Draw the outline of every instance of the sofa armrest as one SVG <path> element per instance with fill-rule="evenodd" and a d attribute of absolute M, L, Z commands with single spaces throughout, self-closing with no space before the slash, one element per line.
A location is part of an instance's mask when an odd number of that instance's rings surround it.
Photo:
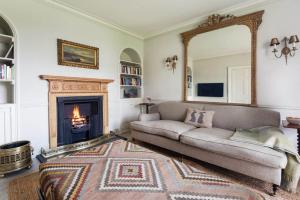
<path fill-rule="evenodd" d="M 139 121 L 155 121 L 160 120 L 160 114 L 158 113 L 153 113 L 149 114 L 140 114 L 139 117 Z"/>

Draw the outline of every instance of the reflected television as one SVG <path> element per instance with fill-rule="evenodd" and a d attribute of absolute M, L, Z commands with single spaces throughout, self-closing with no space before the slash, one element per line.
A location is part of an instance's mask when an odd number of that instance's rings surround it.
<path fill-rule="evenodd" d="M 197 96 L 202 97 L 223 97 L 224 95 L 224 83 L 198 83 L 197 86 Z"/>

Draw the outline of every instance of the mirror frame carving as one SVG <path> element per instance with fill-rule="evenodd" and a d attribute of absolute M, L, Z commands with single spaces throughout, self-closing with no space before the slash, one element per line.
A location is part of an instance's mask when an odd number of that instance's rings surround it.
<path fill-rule="evenodd" d="M 181 33 L 182 41 L 184 45 L 184 90 L 183 88 L 184 93 L 184 97 L 183 101 L 188 102 L 196 102 L 194 101 L 188 101 L 187 98 L 188 91 L 187 88 L 187 77 L 188 47 L 189 43 L 192 38 L 200 34 L 227 27 L 234 25 L 246 25 L 250 29 L 251 35 L 251 104 L 233 103 L 214 102 L 210 102 L 196 101 L 197 102 L 217 104 L 242 105 L 246 105 L 255 106 L 257 105 L 256 92 L 256 63 L 257 53 L 256 49 L 257 45 L 257 32 L 258 28 L 262 22 L 262 17 L 264 13 L 264 10 L 237 17 L 232 15 L 227 15 L 223 16 L 219 15 L 213 15 L 209 16 L 207 22 L 203 23 L 198 27 L 189 31 Z"/>

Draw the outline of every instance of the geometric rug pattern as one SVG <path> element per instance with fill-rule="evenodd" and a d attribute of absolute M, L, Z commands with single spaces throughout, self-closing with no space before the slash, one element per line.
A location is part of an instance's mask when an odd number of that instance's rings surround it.
<path fill-rule="evenodd" d="M 114 191 L 114 190 L 118 191 L 122 190 L 123 191 L 163 191 L 162 177 L 160 175 L 154 159 L 127 158 L 109 158 L 106 165 L 100 185 L 99 190 L 107 190 Z"/>
<path fill-rule="evenodd" d="M 40 165 L 40 183 L 42 187 L 42 191 L 45 191 L 46 195 L 53 195 L 55 199 L 59 199 L 59 197 L 63 197 L 63 199 L 77 199 L 80 192 L 87 177 L 87 175 L 91 168 L 91 164 L 87 163 L 48 163 L 46 164 Z M 49 194 L 53 191 L 54 188 L 59 188 L 59 190 L 54 190 L 53 194 Z"/>
<path fill-rule="evenodd" d="M 144 147 L 134 143 L 130 142 L 126 142 L 125 151 L 126 152 L 153 152 L 148 149 Z"/>
<path fill-rule="evenodd" d="M 172 159 L 172 161 L 177 171 L 180 178 L 187 180 L 197 181 L 203 183 L 201 184 L 214 185 L 225 186 L 229 186 L 230 182 L 221 178 L 216 176 L 210 175 L 200 170 L 189 165 L 174 159 Z"/>
<path fill-rule="evenodd" d="M 107 143 L 102 145 L 93 147 L 80 151 L 73 153 L 67 156 L 68 157 L 100 157 L 106 157 L 109 152 L 112 146 L 112 143 Z"/>
<path fill-rule="evenodd" d="M 150 200 L 154 199 L 163 200 L 233 200 L 266 200 L 263 196 L 245 187 L 241 186 L 219 177 L 200 170 L 199 165 L 189 160 L 182 162 L 177 160 L 179 154 L 167 154 L 162 151 L 153 151 L 147 146 L 140 144 L 137 145 L 123 140 L 117 140 L 109 143 L 96 146 L 92 148 L 74 153 L 70 156 L 49 161 L 40 165 L 41 185 L 41 189 L 47 200 L 53 196 L 55 200 L 62 200 L 77 199 L 90 200 L 105 199 L 112 200 L 116 199 L 133 200 L 139 199 L 144 200 Z"/>

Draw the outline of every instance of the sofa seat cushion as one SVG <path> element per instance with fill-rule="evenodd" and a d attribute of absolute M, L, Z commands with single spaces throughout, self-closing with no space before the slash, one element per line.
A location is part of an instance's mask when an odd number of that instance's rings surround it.
<path fill-rule="evenodd" d="M 135 130 L 145 132 L 151 134 L 163 136 L 174 140 L 179 140 L 179 136 L 183 133 L 190 130 L 195 129 L 196 127 L 186 124 L 182 122 L 169 120 L 160 120 L 156 121 L 139 121 L 131 122 L 131 128 Z"/>
<path fill-rule="evenodd" d="M 235 158 L 242 160 L 260 164 L 266 166 L 276 168 L 285 168 L 287 163 L 287 158 L 285 154 L 281 152 L 276 151 L 270 148 L 252 144 L 235 141 L 229 139 L 233 134 L 233 132 L 224 129 L 214 128 L 198 128 L 181 134 L 180 138 L 180 142 L 188 145 L 196 147 L 230 157 Z"/>

